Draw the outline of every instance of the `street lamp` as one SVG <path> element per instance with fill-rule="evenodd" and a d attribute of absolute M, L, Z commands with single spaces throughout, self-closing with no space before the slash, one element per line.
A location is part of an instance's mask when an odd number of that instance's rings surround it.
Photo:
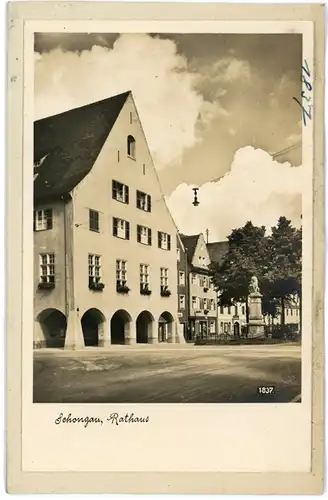
<path fill-rule="evenodd" d="M 199 202 L 197 197 L 199 188 L 193 188 L 194 194 L 194 199 L 193 204 L 195 207 L 199 205 Z"/>

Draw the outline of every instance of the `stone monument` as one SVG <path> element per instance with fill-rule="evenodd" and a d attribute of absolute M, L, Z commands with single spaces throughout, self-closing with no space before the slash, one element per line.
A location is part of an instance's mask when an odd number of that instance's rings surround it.
<path fill-rule="evenodd" d="M 257 338 L 265 336 L 264 327 L 264 322 L 262 312 L 262 295 L 259 289 L 258 280 L 256 276 L 252 276 L 249 287 L 249 312 L 248 335 L 249 338 Z"/>

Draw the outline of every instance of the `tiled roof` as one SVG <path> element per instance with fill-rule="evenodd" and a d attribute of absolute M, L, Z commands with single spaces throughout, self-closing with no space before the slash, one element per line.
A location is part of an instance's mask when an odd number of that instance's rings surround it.
<path fill-rule="evenodd" d="M 82 181 L 85 176 L 89 173 L 122 109 L 130 93 L 126 92 L 110 98 L 70 110 L 66 112 L 39 120 L 34 123 L 34 196 L 36 200 L 46 199 L 51 197 L 67 194 Z"/>
<path fill-rule="evenodd" d="M 180 236 L 186 251 L 189 264 L 191 264 L 194 254 L 198 240 L 200 235 L 199 234 L 195 235 L 184 235 L 180 233 Z"/>

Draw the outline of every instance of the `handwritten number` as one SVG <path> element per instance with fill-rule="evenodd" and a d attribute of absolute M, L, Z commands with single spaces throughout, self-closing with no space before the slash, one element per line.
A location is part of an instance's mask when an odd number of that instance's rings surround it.
<path fill-rule="evenodd" d="M 306 119 L 307 117 L 310 121 L 312 118 L 312 111 L 311 113 L 312 106 L 310 105 L 308 110 L 306 110 L 302 104 L 297 98 L 293 97 L 293 101 L 294 99 L 300 106 L 302 110 L 302 112 L 303 122 L 305 126 L 307 125 L 307 121 Z"/>
<path fill-rule="evenodd" d="M 308 82 L 304 76 L 303 74 L 302 77 L 302 81 L 305 85 L 308 91 L 312 91 L 312 85 Z"/>
<path fill-rule="evenodd" d="M 307 61 L 308 60 L 304 60 L 304 65 L 302 65 L 302 69 L 307 75 L 309 79 L 311 75 Z"/>
<path fill-rule="evenodd" d="M 307 123 L 307 119 L 310 120 L 312 119 L 312 109 L 313 105 L 311 104 L 312 100 L 310 95 L 306 95 L 306 91 L 310 93 L 313 89 L 312 84 L 308 80 L 311 76 L 311 75 L 307 60 L 304 60 L 304 64 L 302 65 L 302 69 L 301 80 L 304 85 L 306 89 L 301 91 L 301 101 L 295 97 L 292 98 L 299 104 L 300 108 L 301 106 L 303 122 L 306 127 Z M 307 110 L 304 104 L 306 100 L 307 106 Z"/>

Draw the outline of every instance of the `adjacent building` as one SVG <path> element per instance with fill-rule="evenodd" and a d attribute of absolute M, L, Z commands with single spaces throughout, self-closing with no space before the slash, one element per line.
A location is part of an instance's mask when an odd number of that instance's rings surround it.
<path fill-rule="evenodd" d="M 188 327 L 185 333 L 185 337 L 187 341 L 194 341 L 197 337 L 205 338 L 217 335 L 217 294 L 211 281 L 209 273 L 210 257 L 208 252 L 203 234 L 192 235 L 188 236 L 180 234 L 181 238 L 185 250 L 188 273 Z"/>
<path fill-rule="evenodd" d="M 177 283 L 178 305 L 177 303 L 178 311 L 178 316 L 182 331 L 185 339 L 189 338 L 188 337 L 188 329 L 189 307 L 189 271 L 186 251 L 181 238 L 178 233 L 177 240 Z"/>
<path fill-rule="evenodd" d="M 178 290 L 177 261 L 177 229 L 166 205 L 131 91 L 34 122 L 34 347 L 61 346 L 74 349 L 85 346 L 108 346 L 112 344 L 124 344 L 170 342 L 185 342 L 177 312 L 178 302 L 182 313 L 185 302 L 182 277 Z"/>

